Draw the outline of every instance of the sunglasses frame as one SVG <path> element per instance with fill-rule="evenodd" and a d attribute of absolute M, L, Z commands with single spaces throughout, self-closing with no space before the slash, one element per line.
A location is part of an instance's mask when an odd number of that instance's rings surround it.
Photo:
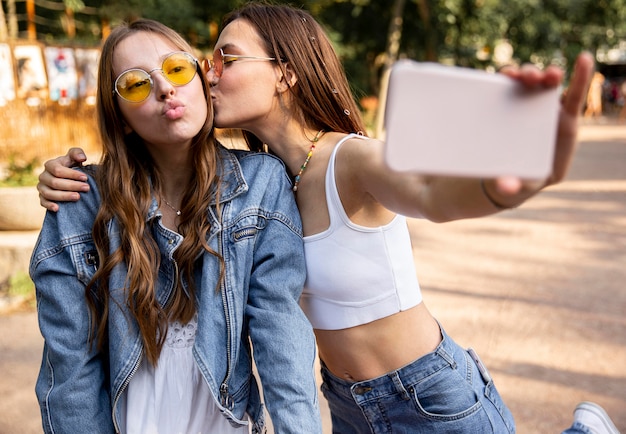
<path fill-rule="evenodd" d="M 125 101 L 131 103 L 140 103 L 146 100 L 151 94 L 154 88 L 154 81 L 152 78 L 152 73 L 156 71 L 160 71 L 165 79 L 174 86 L 183 86 L 190 83 L 200 70 L 200 66 L 198 60 L 194 56 L 187 52 L 183 51 L 175 51 L 164 57 L 161 67 L 147 71 L 141 68 L 131 68 L 124 71 L 118 75 L 114 82 L 112 93 L 116 94 Z M 118 89 L 118 81 L 126 74 L 132 71 L 140 71 L 141 73 L 145 73 L 150 84 L 150 90 L 143 99 L 137 101 L 128 99 L 122 95 Z M 181 54 L 189 61 L 190 65 L 195 65 L 195 72 L 186 83 L 179 84 L 172 81 L 163 70 L 166 61 L 175 55 L 178 55 Z"/>
<path fill-rule="evenodd" d="M 207 59 L 206 64 L 208 67 L 207 72 L 212 70 L 217 77 L 221 79 L 224 69 L 224 65 L 240 60 L 249 60 L 270 61 L 274 61 L 278 60 L 274 57 L 253 56 L 247 55 L 240 55 L 230 54 L 224 53 L 223 48 L 218 48 L 220 49 L 215 50 L 213 55 L 213 59 Z M 215 60 L 218 56 L 222 60 L 218 62 Z"/>

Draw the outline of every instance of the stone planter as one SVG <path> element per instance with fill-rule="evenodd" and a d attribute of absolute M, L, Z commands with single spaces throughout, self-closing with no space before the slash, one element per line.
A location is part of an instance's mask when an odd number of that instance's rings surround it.
<path fill-rule="evenodd" d="M 38 192 L 35 186 L 25 186 L 21 187 L 0 187 L 0 231 L 22 231 L 37 230 L 41 229 L 46 210 L 40 206 Z"/>

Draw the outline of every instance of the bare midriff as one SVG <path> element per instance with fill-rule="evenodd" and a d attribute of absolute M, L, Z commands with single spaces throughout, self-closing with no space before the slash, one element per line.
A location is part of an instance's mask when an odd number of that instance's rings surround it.
<path fill-rule="evenodd" d="M 326 367 L 336 376 L 347 381 L 361 381 L 375 378 L 398 369 L 435 350 L 442 340 L 439 325 L 422 302 L 418 306 L 376 321 L 347 329 L 333 330 L 315 330 L 319 354 Z"/>

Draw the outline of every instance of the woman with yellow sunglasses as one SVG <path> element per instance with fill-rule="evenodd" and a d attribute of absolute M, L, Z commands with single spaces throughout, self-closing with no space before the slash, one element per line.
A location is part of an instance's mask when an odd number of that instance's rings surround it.
<path fill-rule="evenodd" d="M 31 261 L 31 275 L 36 287 L 40 329 L 45 341 L 43 360 L 36 387 L 45 433 L 265 433 L 264 409 L 252 365 L 253 353 L 271 418 L 277 432 L 298 434 L 322 432 L 313 367 L 315 356 L 314 335 L 298 303 L 305 277 L 301 224 L 286 172 L 280 160 L 268 154 L 226 150 L 215 141 L 208 84 L 188 44 L 172 30 L 154 21 L 140 20 L 114 29 L 104 44 L 99 67 L 97 116 L 104 151 L 97 172 L 90 167 L 80 169 L 91 190 L 79 202 L 62 204 L 56 214 L 47 214 Z"/>

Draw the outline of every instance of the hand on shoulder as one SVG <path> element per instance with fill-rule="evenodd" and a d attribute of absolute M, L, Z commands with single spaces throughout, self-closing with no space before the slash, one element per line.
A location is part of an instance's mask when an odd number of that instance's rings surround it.
<path fill-rule="evenodd" d="M 74 170 L 71 168 L 82 166 L 82 163 L 86 161 L 87 157 L 81 148 L 70 148 L 67 154 L 50 160 L 46 161 L 44 165 L 44 170 L 39 176 L 38 188 L 41 206 L 53 212 L 58 211 L 58 206 L 56 202 L 72 201 L 76 201 L 80 199 L 79 192 L 84 192 L 89 191 L 89 186 L 86 182 L 88 177 L 80 171 Z"/>

